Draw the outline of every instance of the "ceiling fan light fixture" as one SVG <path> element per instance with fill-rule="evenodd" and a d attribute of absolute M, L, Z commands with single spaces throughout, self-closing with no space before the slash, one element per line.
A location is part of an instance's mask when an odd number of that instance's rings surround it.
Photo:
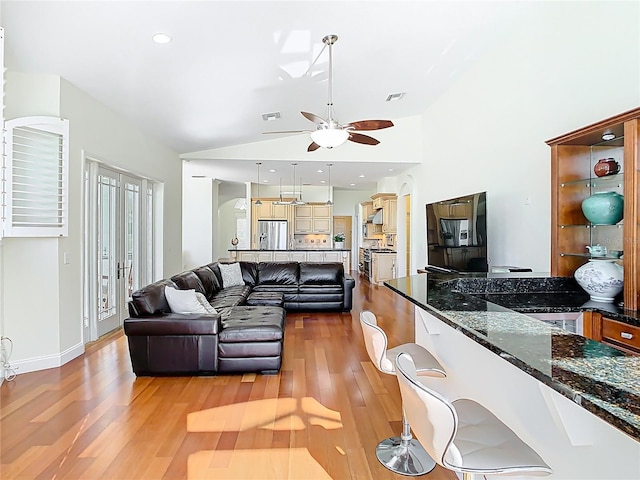
<path fill-rule="evenodd" d="M 311 139 L 318 145 L 324 148 L 333 148 L 341 145 L 345 143 L 349 137 L 349 132 L 341 129 L 319 129 L 311 133 Z"/>

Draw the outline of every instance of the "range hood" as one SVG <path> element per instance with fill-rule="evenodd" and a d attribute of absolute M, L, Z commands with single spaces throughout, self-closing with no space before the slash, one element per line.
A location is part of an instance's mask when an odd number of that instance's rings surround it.
<path fill-rule="evenodd" d="M 368 217 L 367 221 L 372 223 L 375 224 L 383 224 L 383 210 L 378 210 L 376 213 Z"/>

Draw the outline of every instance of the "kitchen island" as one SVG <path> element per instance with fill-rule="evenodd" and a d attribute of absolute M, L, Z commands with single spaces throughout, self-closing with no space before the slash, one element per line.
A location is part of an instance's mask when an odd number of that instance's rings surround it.
<path fill-rule="evenodd" d="M 428 380 L 433 388 L 452 398 L 467 397 L 482 403 L 506 423 L 537 451 L 555 471 L 550 478 L 567 479 L 640 479 L 640 358 L 533 318 L 529 313 L 574 311 L 579 315 L 582 309 L 602 308 L 616 310 L 613 305 L 592 306 L 583 292 L 566 287 L 570 279 L 538 277 L 533 274 L 507 274 L 457 277 L 450 275 L 428 273 L 387 281 L 385 285 L 415 304 L 415 341 L 424 346 L 438 358 L 449 374 L 445 380 Z M 634 323 L 634 315 L 619 313 L 619 319 Z M 511 307 L 499 306 L 493 299 Z"/>
<path fill-rule="evenodd" d="M 281 261 L 316 262 L 336 262 L 343 263 L 345 272 L 349 273 L 351 270 L 351 250 L 347 249 L 311 248 L 300 248 L 296 249 L 285 250 L 251 249 L 228 249 L 230 258 L 237 261 L 254 261 L 252 262 Z"/>

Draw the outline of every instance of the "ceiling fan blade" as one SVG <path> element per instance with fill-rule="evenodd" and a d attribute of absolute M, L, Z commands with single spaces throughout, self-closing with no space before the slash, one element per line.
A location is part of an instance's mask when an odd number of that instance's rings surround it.
<path fill-rule="evenodd" d="M 310 152 L 317 150 L 321 146 L 314 142 L 312 142 L 308 147 L 307 151 Z"/>
<path fill-rule="evenodd" d="M 370 145 L 376 145 L 380 143 L 378 140 L 370 136 L 352 132 L 349 132 L 349 136 L 348 140 L 353 142 Z"/>
<path fill-rule="evenodd" d="M 264 134 L 291 134 L 306 133 L 310 133 L 313 131 L 305 130 L 290 130 L 288 131 L 273 131 L 261 132 Z"/>
<path fill-rule="evenodd" d="M 355 130 L 377 130 L 392 127 L 395 125 L 390 121 L 388 120 L 360 120 L 362 121 L 351 122 L 343 127 Z"/>
<path fill-rule="evenodd" d="M 301 111 L 301 114 L 306 118 L 314 123 L 318 125 L 326 125 L 327 123 L 324 119 L 314 114 L 307 112 L 305 112 Z"/>

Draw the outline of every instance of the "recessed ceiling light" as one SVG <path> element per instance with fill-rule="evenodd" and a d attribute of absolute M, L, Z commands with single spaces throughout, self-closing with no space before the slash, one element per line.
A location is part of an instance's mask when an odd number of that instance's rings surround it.
<path fill-rule="evenodd" d="M 278 171 L 274 169 L 270 169 L 269 172 L 274 173 L 275 173 Z"/>
<path fill-rule="evenodd" d="M 354 183 L 350 183 L 350 186 L 354 186 L 357 184 Z"/>
<path fill-rule="evenodd" d="M 318 169 L 317 172 L 318 173 L 323 173 L 324 171 L 322 169 Z"/>
<path fill-rule="evenodd" d="M 399 93 L 395 93 L 388 95 L 388 97 L 386 99 L 387 102 L 394 101 L 396 101 L 402 99 L 406 93 L 407 92 L 401 92 Z"/>
<path fill-rule="evenodd" d="M 607 132 L 602 135 L 602 139 L 605 141 L 608 141 L 613 139 L 616 137 L 615 134 L 614 134 L 610 132 Z"/>
<path fill-rule="evenodd" d="M 263 179 L 263 183 L 268 183 L 268 181 L 266 178 L 264 181 Z"/>
<path fill-rule="evenodd" d="M 359 175 L 359 178 L 365 178 L 365 176 L 366 175 L 363 174 Z"/>
<path fill-rule="evenodd" d="M 396 169 L 392 168 L 389 168 L 388 171 L 390 172 L 392 172 Z"/>
<path fill-rule="evenodd" d="M 323 184 L 327 182 L 325 180 L 321 180 L 321 181 L 319 182 Z"/>
<path fill-rule="evenodd" d="M 171 42 L 172 41 L 172 37 L 165 33 L 160 32 L 153 35 L 152 38 L 153 41 L 158 44 L 166 44 Z"/>
<path fill-rule="evenodd" d="M 282 117 L 280 112 L 269 112 L 271 113 L 266 113 L 262 114 L 262 117 L 264 121 L 273 121 Z"/>

